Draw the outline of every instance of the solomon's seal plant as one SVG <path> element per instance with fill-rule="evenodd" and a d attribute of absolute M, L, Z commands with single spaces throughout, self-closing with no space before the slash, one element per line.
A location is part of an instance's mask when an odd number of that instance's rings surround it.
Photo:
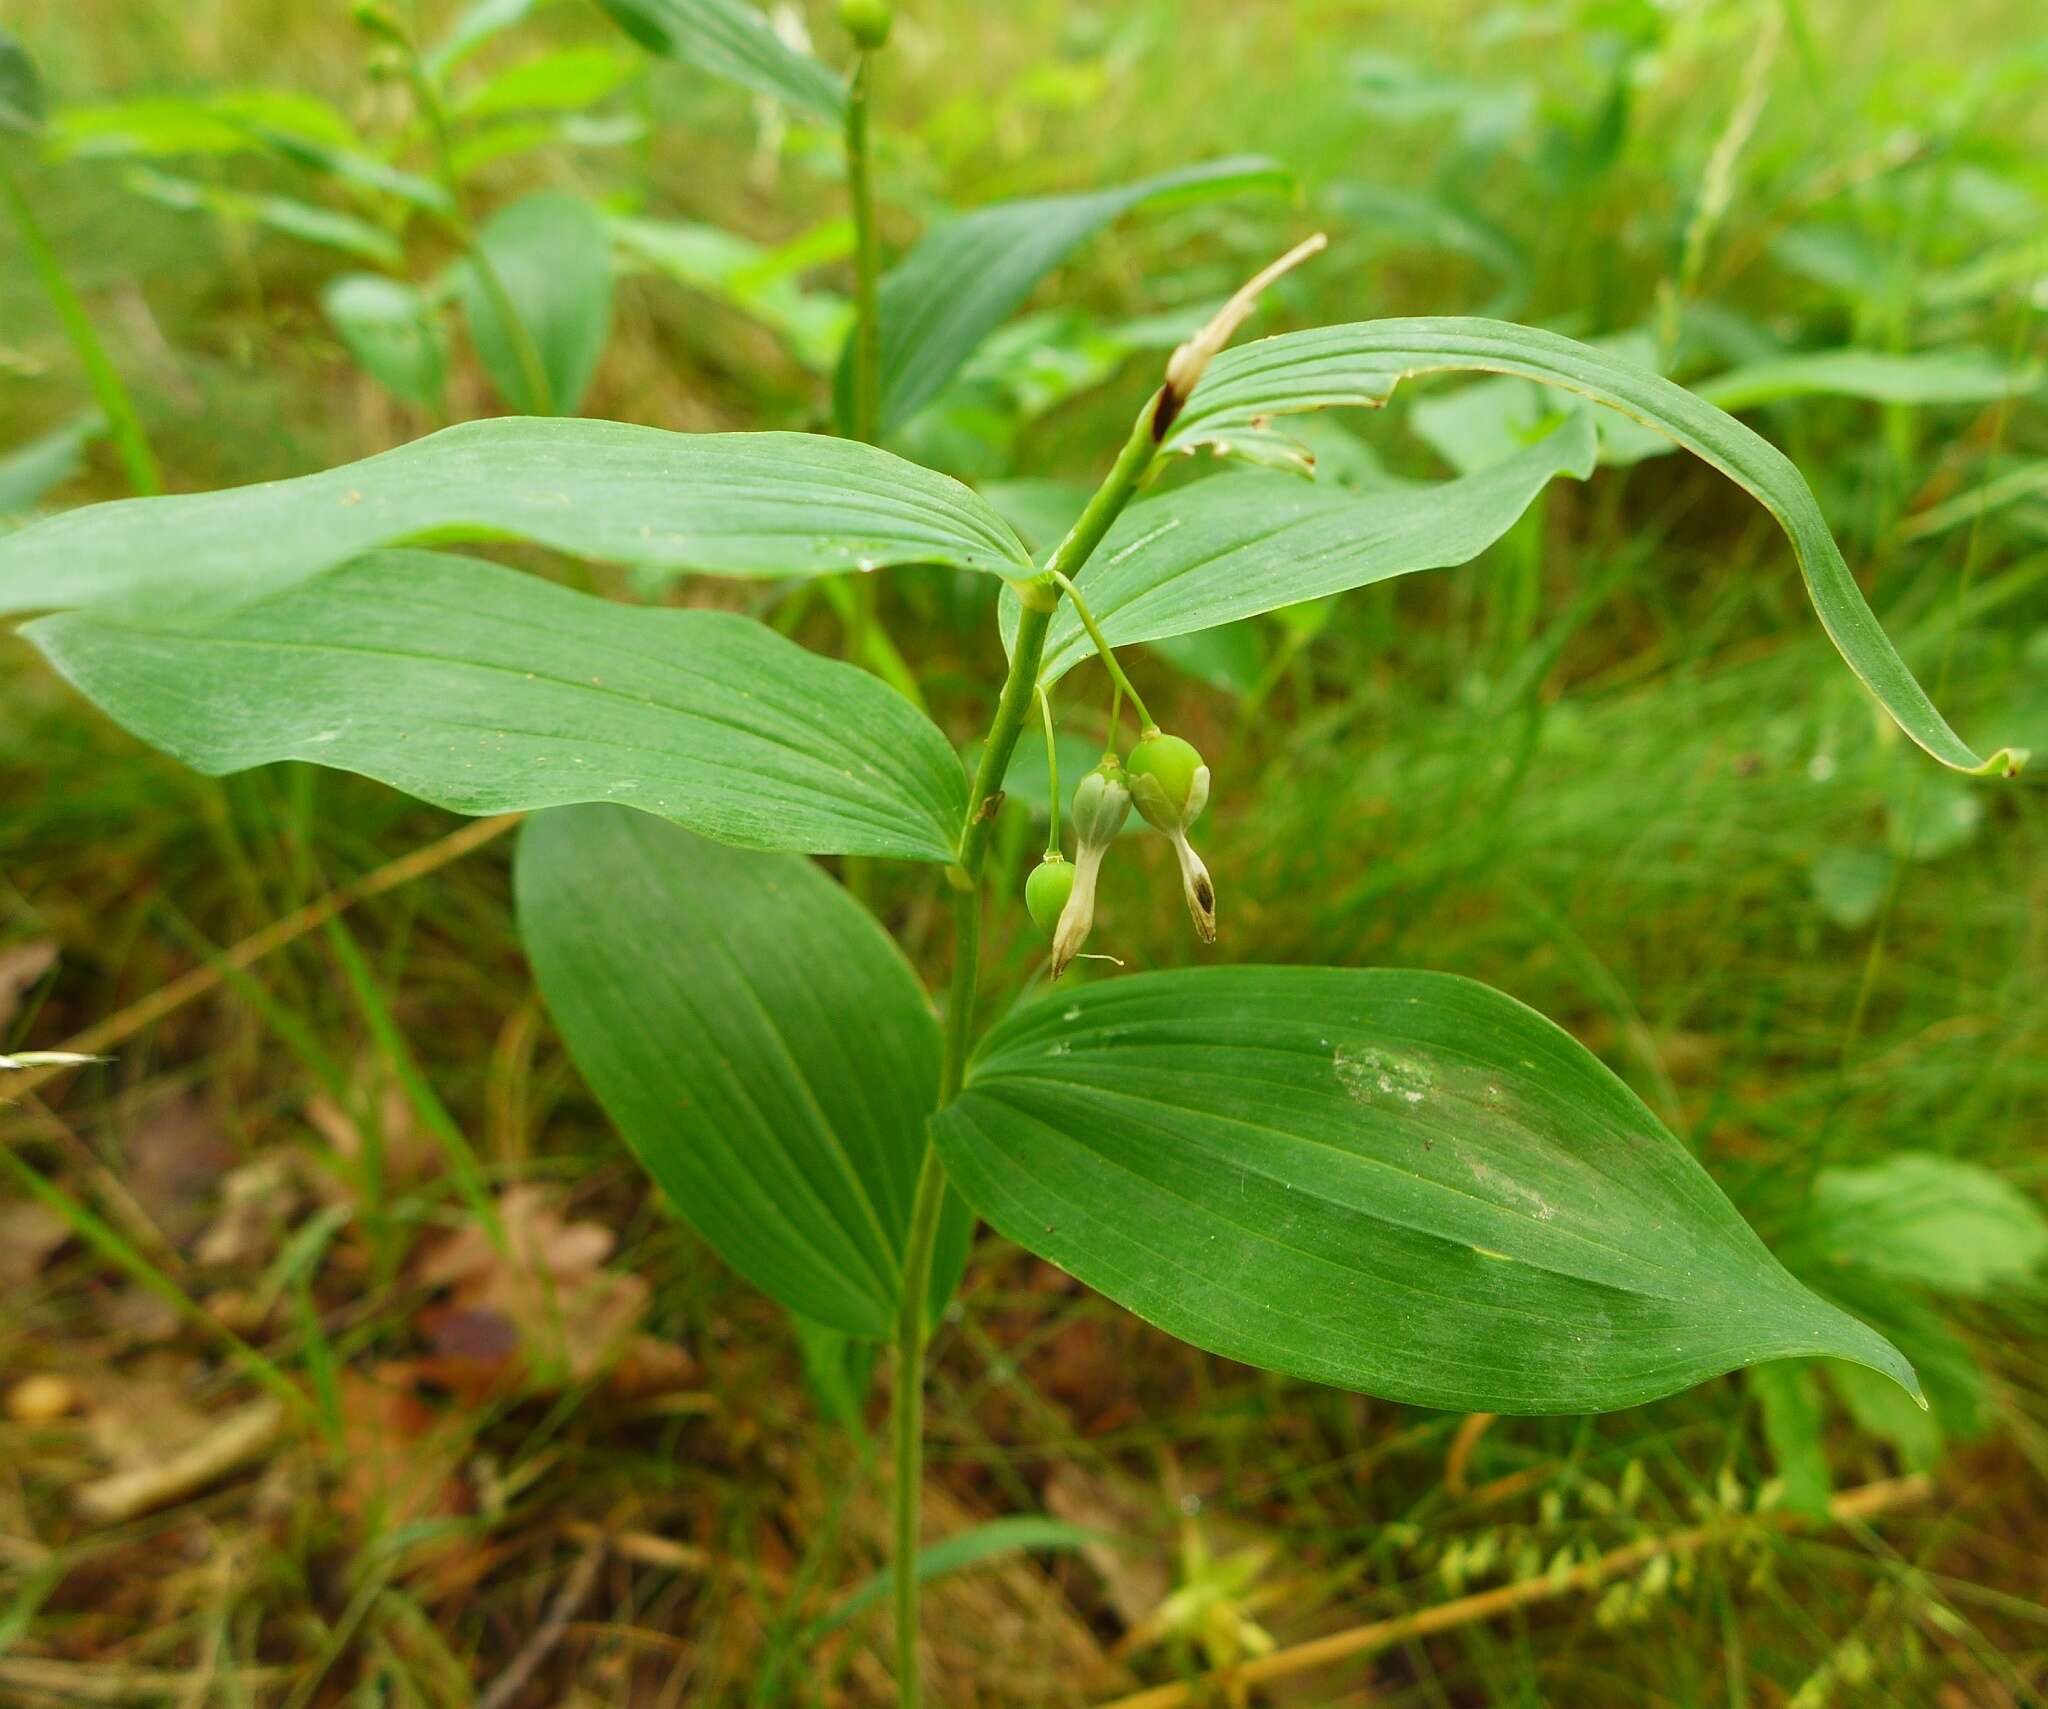
<path fill-rule="evenodd" d="M 1408 375 L 1455 369 L 1520 376 L 1617 410 L 1698 455 L 1755 495 L 1786 532 L 1826 632 L 1883 710 L 1938 762 L 1969 774 L 2010 774 L 2021 755 L 1973 750 L 1944 720 L 1874 619 L 1797 468 L 1735 419 L 1642 367 L 1559 335 L 1494 320 L 1419 318 L 1322 327 L 1223 349 L 1251 305 L 1249 288 L 1177 351 L 1069 532 L 1040 560 L 976 491 L 859 439 L 788 433 L 682 433 L 569 417 L 472 421 L 332 471 L 240 490 L 93 505 L 0 537 L 0 604 L 59 673 L 131 731 L 208 774 L 294 757 L 369 775 L 462 813 L 527 812 L 515 868 L 518 919 L 542 995 L 570 1052 L 634 1153 L 708 1245 L 816 1332 L 892 1346 L 899 1690 L 913 1704 L 926 1326 L 957 1289 L 976 1217 L 1175 1336 L 1261 1368 L 1437 1408 L 1551 1414 L 1622 1408 L 1764 1360 L 1825 1354 L 1918 1388 L 1907 1361 L 1879 1334 L 1797 1282 L 1762 1245 L 1689 1150 L 1590 1051 L 1510 996 L 1457 976 L 1404 970 L 1238 965 L 1111 976 L 985 1016 L 980 937 L 995 811 L 1024 725 L 1094 655 L 1142 734 L 1082 779 L 1071 804 L 1076 856 L 1041 862 L 1025 895 L 1064 972 L 1088 935 L 1102 862 L 1131 808 L 1174 843 L 1194 924 L 1212 936 L 1215 897 L 1188 835 L 1211 791 L 1200 755 L 1149 717 L 1113 652 L 1477 555 L 1557 476 L 1590 476 L 1598 446 L 1584 411 L 1497 463 L 1431 488 L 1350 493 L 1238 470 L 1148 492 L 1173 457 L 1306 465 L 1285 424 L 1300 410 L 1382 403 Z M 793 583 L 917 563 L 1000 583 L 1003 673 L 970 777 L 950 736 L 899 686 L 728 611 L 627 606 L 463 554 L 461 542 L 513 540 L 627 567 L 656 591 L 686 573 Z M 953 372 L 976 330 L 958 282 L 979 251 L 926 243 L 878 290 L 879 334 L 848 369 L 864 420 L 888 422 Z M 813 855 L 923 863 L 952 908 L 949 979 L 936 1004 L 880 923 Z M 841 116 L 845 86 L 759 26 L 718 38 L 742 77 Z M 697 0 L 606 0 L 651 43 L 685 41 Z M 849 27 L 875 36 L 874 8 L 849 7 Z"/>

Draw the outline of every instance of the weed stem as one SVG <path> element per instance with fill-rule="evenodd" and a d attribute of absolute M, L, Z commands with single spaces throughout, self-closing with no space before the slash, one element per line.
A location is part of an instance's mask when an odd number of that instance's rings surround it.
<path fill-rule="evenodd" d="M 160 468 L 127 389 L 13 174 L 0 164 L 0 192 L 19 231 L 32 266 L 84 368 L 135 493 L 144 497 L 163 491 Z"/>
<path fill-rule="evenodd" d="M 535 414 L 556 415 L 557 405 L 542 357 L 497 268 L 482 244 L 480 233 L 464 211 L 460 175 L 456 165 L 445 108 L 438 89 L 410 34 L 402 36 L 407 75 L 434 148 L 437 172 L 449 202 L 442 218 L 462 246 L 511 348 L 528 393 L 527 402 Z"/>

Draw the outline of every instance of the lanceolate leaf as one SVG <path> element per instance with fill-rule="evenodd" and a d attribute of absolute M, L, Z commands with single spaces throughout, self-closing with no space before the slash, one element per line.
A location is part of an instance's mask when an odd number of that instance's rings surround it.
<path fill-rule="evenodd" d="M 920 1583 L 1022 1551 L 1068 1551 L 1115 1545 L 1119 1540 L 1109 1534 L 1049 1517 L 1025 1514 L 991 1520 L 923 1547 L 915 1557 L 914 1572 Z M 862 1582 L 807 1628 L 803 1640 L 812 1645 L 882 1601 L 894 1584 L 894 1572 L 886 1570 Z"/>
<path fill-rule="evenodd" d="M 1845 348 L 1776 356 L 1691 382 L 1693 394 L 1723 410 L 1744 411 L 1792 398 L 1834 396 L 1905 405 L 1978 404 L 2023 393 L 2042 384 L 2043 371 L 2014 368 L 1973 350 L 1890 353 Z M 1482 380 L 1418 403 L 1411 414 L 1411 425 L 1462 472 L 1494 463 L 1526 441 L 1532 430 L 1561 410 L 1586 407 L 1540 384 L 1511 378 Z M 1672 438 L 1601 408 L 1590 410 L 1603 435 L 1602 464 L 1627 464 L 1676 451 Z M 1599 348 L 1644 367 L 1653 360 L 1654 344 L 1645 334 L 1627 333 L 1601 342 Z"/>
<path fill-rule="evenodd" d="M 297 92 L 259 89 L 222 91 L 198 97 L 151 96 L 105 105 L 65 106 L 51 121 L 50 147 L 62 158 L 168 158 L 183 155 L 229 155 L 269 148 L 279 134 L 361 153 L 361 140 L 341 114 L 319 98 Z"/>
<path fill-rule="evenodd" d="M 139 166 L 125 174 L 125 185 L 136 194 L 181 212 L 206 212 L 226 220 L 267 227 L 303 241 L 348 253 L 382 265 L 397 267 L 403 265 L 404 250 L 385 229 L 352 215 L 281 195 L 248 193 L 225 186 L 207 184 Z"/>
<path fill-rule="evenodd" d="M 804 1317 L 850 1335 L 881 1339 L 893 1328 L 912 1201 L 938 1081 L 940 1033 L 922 988 L 895 945 L 871 916 L 807 860 L 727 850 L 640 815 L 596 806 L 545 813 L 521 830 L 516 894 L 521 932 L 550 1012 L 578 1066 L 639 1160 L 689 1222 L 744 1277 Z M 956 1199 L 935 1267 L 941 1298 L 957 1283 L 969 1225 Z"/>
<path fill-rule="evenodd" d="M 879 293 L 881 424 L 885 430 L 900 424 L 940 392 L 982 340 L 1016 311 L 1040 280 L 1090 235 L 1139 206 L 1179 204 L 1252 190 L 1284 188 L 1291 181 L 1283 168 L 1262 157 L 1239 157 L 1193 166 L 1107 190 L 1015 200 L 977 209 L 933 229 L 881 282 Z M 838 379 L 841 417 L 849 408 L 850 351 L 842 355 Z"/>
<path fill-rule="evenodd" d="M 95 410 L 89 410 L 29 442 L 0 454 L 0 527 L 9 519 L 28 513 L 53 488 L 83 472 L 85 447 L 106 431 L 106 420 Z"/>
<path fill-rule="evenodd" d="M 1924 405 L 1985 403 L 2040 387 L 2046 377 L 2040 368 L 2016 369 L 1980 351 L 1965 350 L 1894 353 L 1846 348 L 1790 354 L 1740 367 L 1699 383 L 1698 394 L 1725 410 L 1743 410 L 1786 399 L 1812 395 L 1836 395 L 1889 403 Z"/>
<path fill-rule="evenodd" d="M 1304 968 L 1222 968 L 1135 976 L 1022 1008 L 992 1030 L 961 1097 L 935 1119 L 936 1141 L 960 1191 L 997 1229 L 1175 1335 L 1230 1358 L 1419 1405 L 1516 1413 L 1596 1411 L 1644 1402 L 1741 1365 L 1821 1353 L 1863 1363 L 1913 1387 L 1911 1367 L 1880 1336 L 1802 1287 L 1768 1253 L 1694 1158 L 1629 1090 L 1569 1036 L 1517 1002 L 1473 982 L 1443 974 Z"/>
<path fill-rule="evenodd" d="M 611 321 L 612 287 L 608 232 L 594 207 L 583 198 L 560 192 L 542 192 L 499 210 L 482 228 L 479 242 L 536 351 L 549 390 L 545 400 L 535 395 L 509 329 L 503 323 L 494 297 L 475 262 L 464 270 L 463 299 L 473 342 L 498 391 L 516 410 L 574 414 L 604 349 Z"/>
<path fill-rule="evenodd" d="M 879 855 L 944 862 L 954 857 L 965 804 L 964 774 L 944 735 L 897 693 L 863 670 L 821 658 L 738 614 L 627 607 L 494 566 L 446 555 L 405 550 L 378 554 L 235 611 L 183 624 L 71 614 L 41 619 L 24 630 L 67 678 L 126 728 L 195 768 L 215 775 L 291 757 L 367 774 L 458 812 L 483 813 L 593 801 L 620 801 L 744 847 Z"/>
<path fill-rule="evenodd" d="M 1944 1293 L 1986 1296 L 2027 1285 L 2033 1273 L 2048 1262 L 2048 1218 L 2021 1190 L 1984 1166 L 1927 1152 L 1904 1151 L 1869 1166 L 1824 1169 L 1815 1181 L 1808 1234 L 1829 1263 L 1858 1266 Z"/>
<path fill-rule="evenodd" d="M 775 253 L 721 228 L 696 222 L 614 218 L 609 225 L 615 242 L 629 260 L 642 260 L 688 287 L 718 297 L 772 329 L 809 368 L 828 371 L 841 345 L 852 311 L 843 298 L 803 288 L 795 272 L 779 266 Z"/>
<path fill-rule="evenodd" d="M 817 60 L 785 43 L 762 13 L 742 0 L 599 0 L 621 29 L 650 51 L 683 61 L 836 125 L 844 118 L 846 89 L 840 77 Z"/>
<path fill-rule="evenodd" d="M 1596 448 L 1590 422 L 1575 415 L 1544 440 L 1495 467 L 1439 485 L 1363 494 L 1275 473 L 1225 475 L 1129 508 L 1090 561 L 1078 583 L 1112 646 L 1180 635 L 1407 573 L 1468 562 L 1501 537 L 1555 474 L 1588 475 Z M 1042 675 L 1049 682 L 1095 651 L 1070 604 L 1063 603 L 1048 636 Z"/>
<path fill-rule="evenodd" d="M 1790 538 L 1819 619 L 1848 664 L 1909 736 L 1942 763 L 1973 774 L 2011 774 L 2025 760 L 2023 751 L 2002 749 L 1983 757 L 1956 736 L 1898 654 L 1858 589 L 1805 480 L 1785 455 L 1722 411 L 1648 370 L 1553 333 L 1502 322 L 1465 318 L 1421 318 L 1358 323 L 1272 337 L 1219 355 L 1168 437 L 1169 448 L 1186 451 L 1262 430 L 1267 417 L 1329 407 L 1382 404 L 1405 377 L 1448 370 L 1497 372 L 1536 380 L 1600 402 L 1667 436 L 1732 478 L 1768 509 Z"/>
<path fill-rule="evenodd" d="M 438 81 L 490 39 L 523 21 L 546 0 L 470 0 L 459 13 L 440 42 L 425 58 L 429 74 Z"/>
<path fill-rule="evenodd" d="M 322 307 L 334 329 L 363 369 L 401 398 L 426 408 L 438 406 L 446 387 L 446 353 L 440 323 L 424 295 L 411 284 L 379 275 L 356 273 L 336 277 L 322 290 Z"/>
<path fill-rule="evenodd" d="M 207 494 L 105 503 L 67 513 L 0 540 L 0 614 L 88 606 L 171 609 L 233 603 L 302 579 L 382 545 L 515 538 L 659 573 L 694 571 L 747 576 L 804 576 L 917 562 L 1010 574 L 1029 570 L 1029 557 L 1010 528 L 969 488 L 874 448 L 831 437 L 785 433 L 687 434 L 597 420 L 507 418 L 461 424 L 389 452 L 310 476 Z"/>
<path fill-rule="evenodd" d="M 22 44 L 9 32 L 0 28 L 0 133 L 32 134 L 42 125 L 46 112 L 46 99 L 38 71 Z"/>
<path fill-rule="evenodd" d="M 1813 1365 L 1789 1361 L 1760 1366 L 1748 1374 L 1748 1386 L 1758 1405 L 1764 1437 L 1778 1475 L 1784 1480 L 1786 1505 L 1811 1518 L 1825 1518 L 1832 1487 L 1819 1382 Z"/>
<path fill-rule="evenodd" d="M 630 79 L 644 62 L 628 48 L 607 43 L 578 43 L 545 52 L 511 65 L 459 99 L 456 110 L 472 121 L 513 113 L 575 111 L 598 103 Z"/>

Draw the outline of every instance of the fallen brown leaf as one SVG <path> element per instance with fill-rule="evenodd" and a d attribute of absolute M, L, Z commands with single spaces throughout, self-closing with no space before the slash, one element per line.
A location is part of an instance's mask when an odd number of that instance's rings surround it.
<path fill-rule="evenodd" d="M 616 1244 L 612 1231 L 595 1222 L 568 1222 L 552 1208 L 541 1188 L 522 1186 L 506 1190 L 497 1207 L 505 1241 L 502 1252 L 481 1224 L 465 1226 L 425 1253 L 416 1270 L 420 1282 L 449 1290 L 449 1301 L 422 1314 L 420 1324 L 433 1348 L 432 1375 L 471 1398 L 509 1384 L 546 1387 L 598 1378 L 617 1364 L 633 1340 L 650 1295 L 648 1284 L 637 1275 L 603 1269 Z M 644 1379 L 649 1362 L 644 1356 L 635 1377 Z"/>

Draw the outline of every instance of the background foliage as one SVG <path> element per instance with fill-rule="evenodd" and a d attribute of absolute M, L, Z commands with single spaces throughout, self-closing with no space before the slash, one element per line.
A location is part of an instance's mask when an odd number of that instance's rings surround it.
<path fill-rule="evenodd" d="M 1659 1553 L 1589 1596 L 1314 1675 L 1302 1702 L 2037 1702 L 2048 1423 L 2039 1227 L 2048 1085 L 2048 821 L 2038 783 L 1994 791 L 1942 775 L 1885 726 L 1816 631 L 1781 536 L 1728 482 L 1606 425 L 1593 478 L 1559 482 L 1480 560 L 1138 652 L 1153 709 L 1199 740 L 1219 784 L 1203 850 L 1227 895 L 1230 959 L 1443 969 L 1506 989 L 1584 1039 L 1702 1159 L 1776 1251 L 1900 1341 L 1936 1402 L 1924 1416 L 1847 1367 L 1786 1366 L 1615 1416 L 1475 1425 L 1238 1368 L 1172 1344 L 987 1234 L 970 1260 L 985 1310 L 941 1329 L 932 1407 L 935 1532 L 1042 1512 L 1035 1554 L 936 1581 L 936 1662 L 996 1702 L 1091 1702 L 1256 1645 L 1349 1627 L 1763 1505 L 1815 1509 L 1830 1489 L 1924 1468 L 1939 1492 L 1871 1530 L 1762 1534 L 1694 1559 Z M 124 1045 L 113 1064 L 0 1111 L 0 1144 L 42 1166 L 65 1198 L 0 1203 L 9 1415 L 1 1429 L 0 1696 L 84 1663 L 159 1701 L 465 1703 L 506 1673 L 551 1608 L 571 1622 L 507 1702 L 885 1701 L 880 1621 L 839 1601 L 877 1559 L 864 1371 L 826 1327 L 789 1324 L 662 1216 L 545 1022 L 515 941 L 502 843 L 319 928 Z M 2025 4 L 1765 5 L 934 4 L 910 6 L 883 64 L 881 194 L 895 254 L 948 210 L 1046 194 L 1083 235 L 1066 266 L 956 372 L 898 376 L 894 444 L 982 488 L 1033 546 L 1044 545 L 1174 340 L 1308 220 L 1328 227 L 1333 253 L 1282 284 L 1258 329 L 1409 313 L 1500 313 L 1660 357 L 1789 451 L 1811 480 L 1861 585 L 1964 734 L 2048 746 L 2048 434 L 2041 412 L 2048 41 Z M 336 7 L 24 3 L 9 12 L 52 86 L 55 148 L 24 182 L 132 387 L 174 491 L 303 474 L 532 397 L 484 294 L 435 220 L 408 98 Z M 464 196 L 509 280 L 535 230 L 603 211 L 611 256 L 547 288 L 609 303 L 610 340 L 546 339 L 548 388 L 588 414 L 692 430 L 829 425 L 848 242 L 835 140 L 813 120 L 634 51 L 593 7 L 557 4 L 484 44 L 454 70 Z M 0 644 L 0 1050 L 56 1042 L 449 826 L 388 790 L 290 765 L 208 782 L 124 738 L 14 640 Z M 13 252 L 0 272 L 0 513 L 122 492 L 58 325 Z M 1551 406 L 1512 380 L 1406 388 L 1382 416 L 1303 421 L 1324 479 L 1365 490 L 1496 467 Z M 88 1493 L 206 1433 L 270 1368 L 313 1397 L 314 1423 L 203 1498 L 91 1524 Z M 925 696 L 949 735 L 975 728 L 992 668 L 993 581 L 926 570 L 894 577 L 883 616 L 932 660 Z M 1097 937 L 1137 967 L 1191 960 L 1166 850 L 1139 839 Z M 1123 216 L 1093 193 L 1250 150 L 1282 163 L 1300 190 L 1151 204 Z M 832 650 L 830 599 L 708 583 L 662 597 L 741 604 Z M 875 868 L 876 900 L 916 961 L 940 940 L 928 885 Z M 1035 850 L 1028 743 L 1000 834 L 999 889 Z M 131 98 L 212 100 L 214 123 L 166 141 Z M 1019 907 L 997 914 L 990 961 L 1021 974 L 1039 950 Z M 249 145 L 251 122 L 362 153 L 368 165 Z M 629 583 L 516 547 L 506 557 L 610 594 Z M 70 1385 L 56 1413 L 20 1398 L 29 1374 Z M 138 1264 L 79 1234 L 84 1206 Z M 845 45 L 823 11 L 807 20 L 825 59 Z M 646 1543 L 592 1553 L 590 1522 Z"/>

